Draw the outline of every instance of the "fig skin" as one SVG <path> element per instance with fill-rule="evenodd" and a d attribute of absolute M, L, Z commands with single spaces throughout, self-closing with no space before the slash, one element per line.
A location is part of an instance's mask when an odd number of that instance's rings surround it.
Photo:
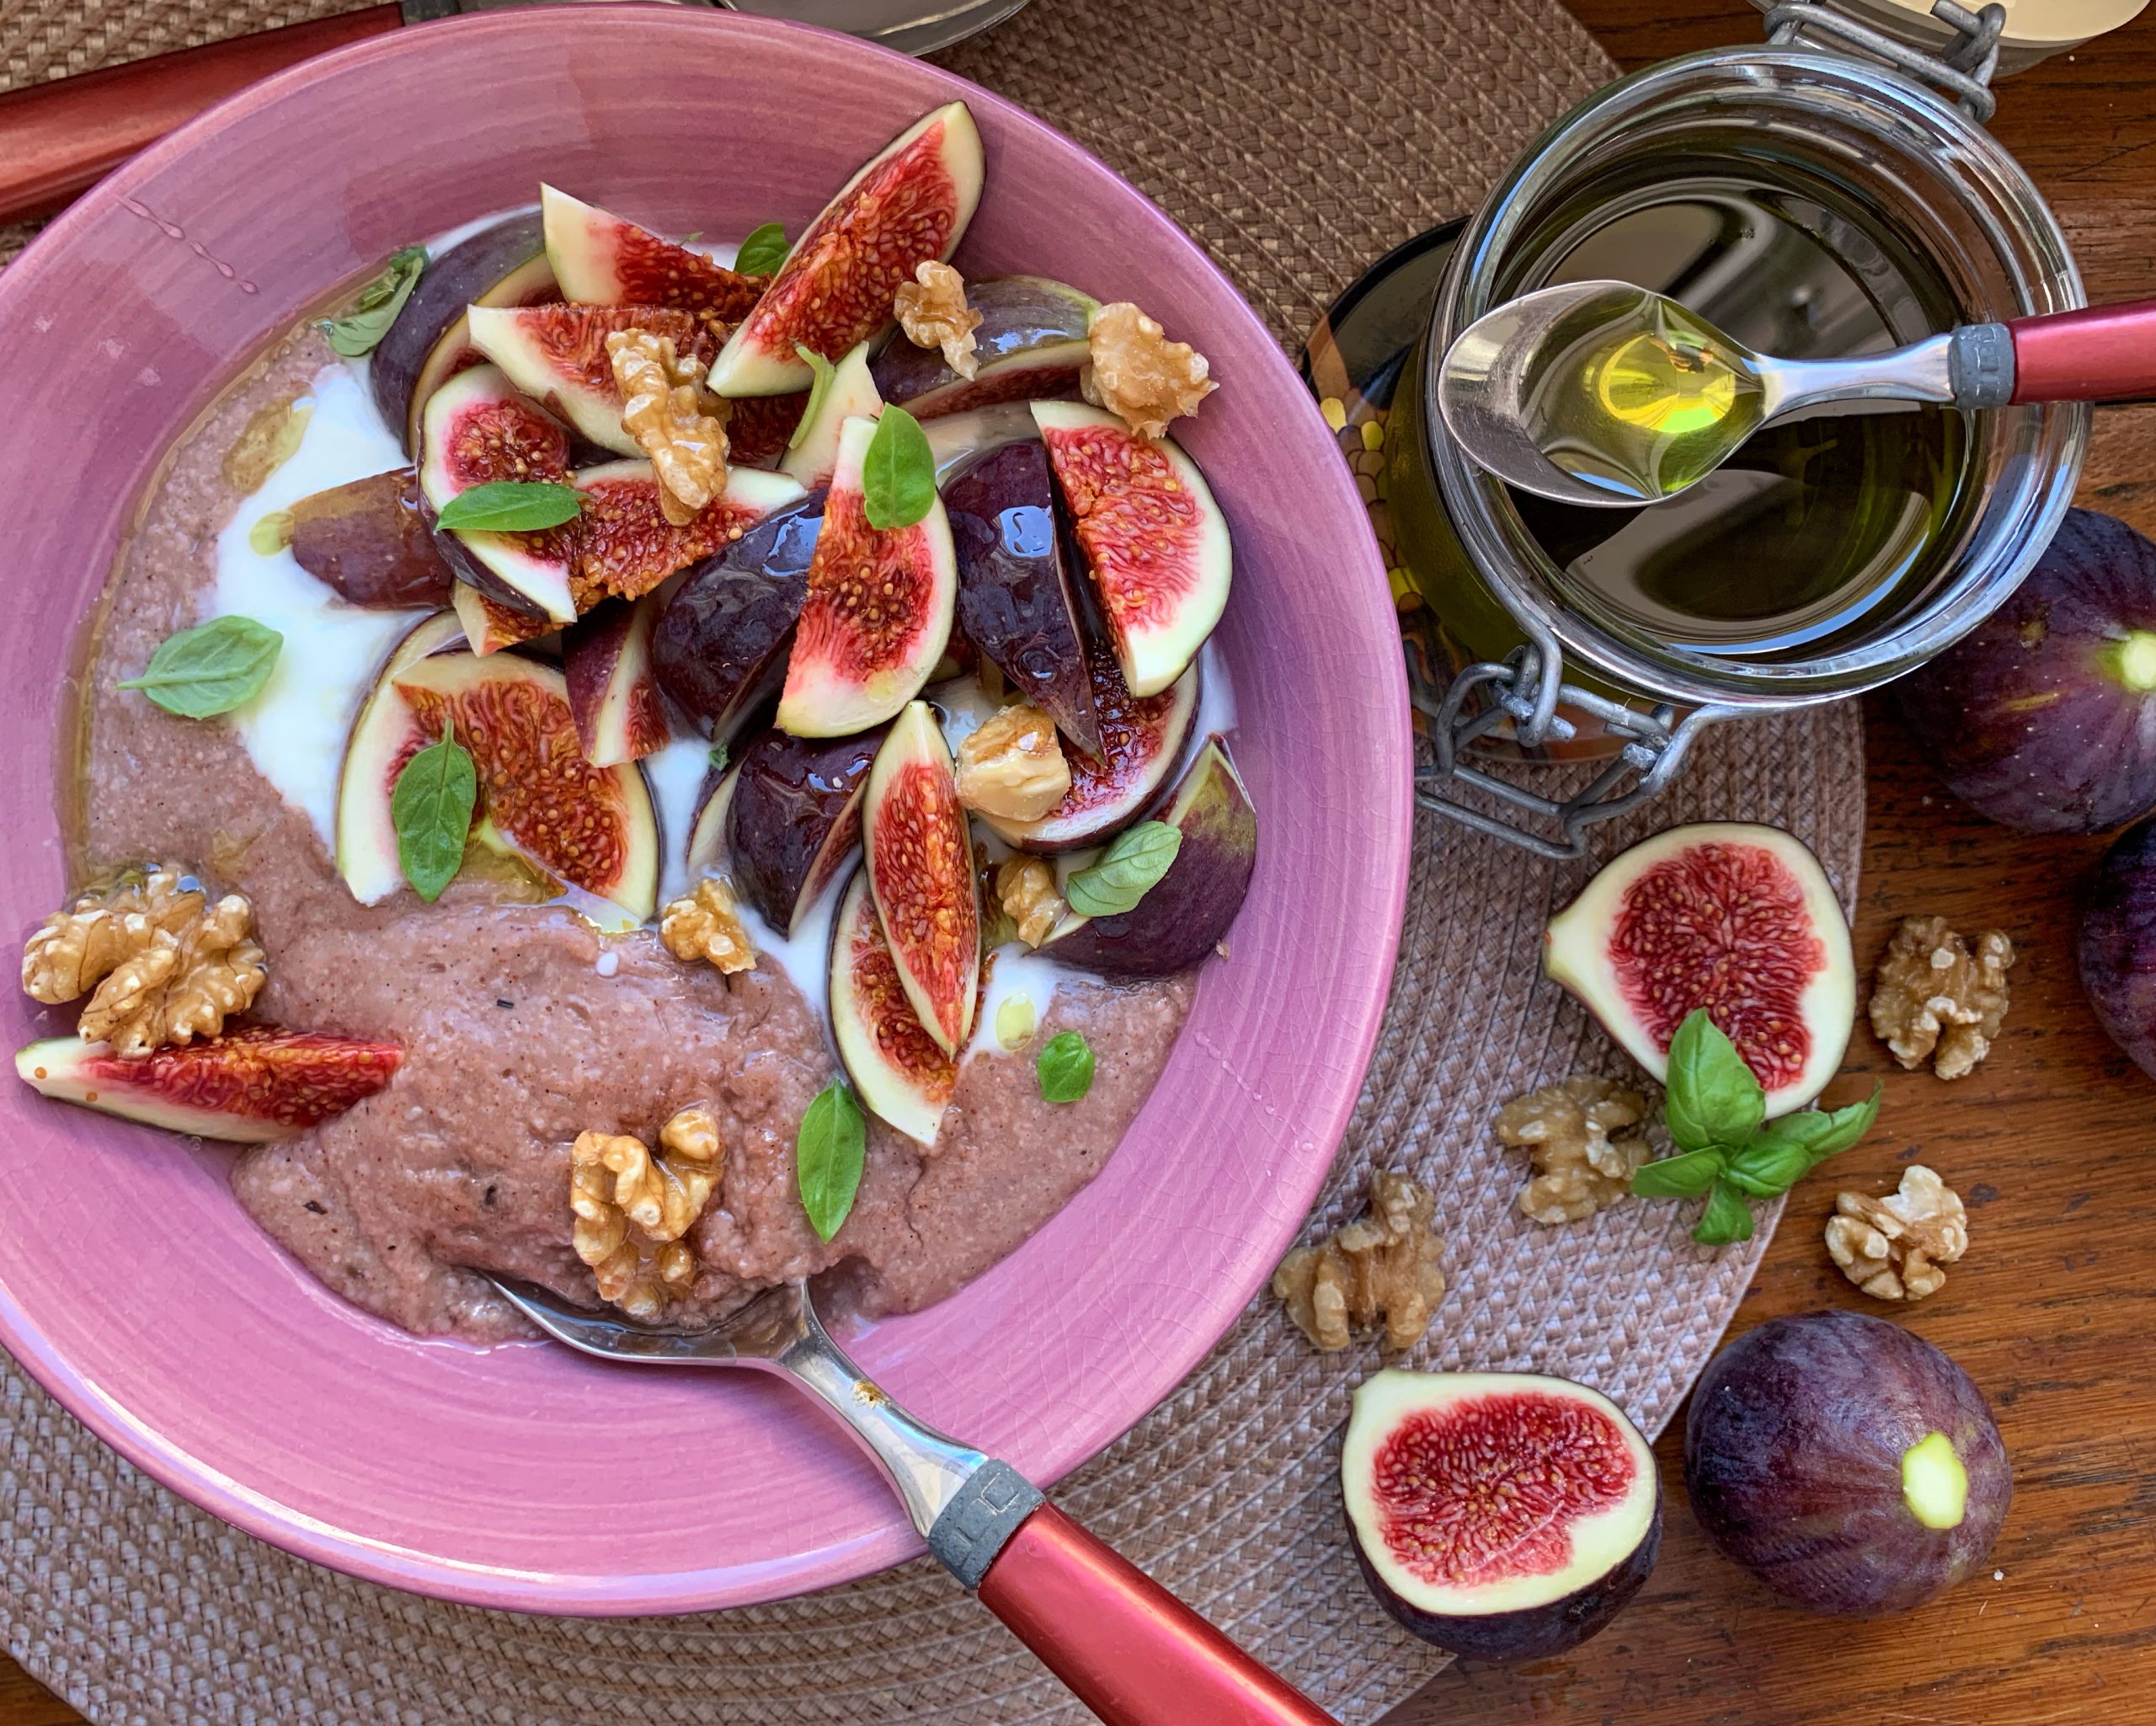
<path fill-rule="evenodd" d="M 707 727 L 715 741 L 729 744 L 777 693 L 783 678 L 792 633 L 806 598 L 808 574 L 822 522 L 825 494 L 818 493 L 766 517 L 718 555 L 692 567 L 661 616 L 653 642 L 654 668 L 661 687 L 674 701 Z"/>
<path fill-rule="evenodd" d="M 1938 1349 L 1898 1326 L 1865 1313 L 1831 1309 L 1775 1319 L 1748 1333 L 1711 1361 L 1693 1392 L 1685 1435 L 1685 1482 L 1699 1522 L 1726 1557 L 1791 1602 L 1825 1616 L 1870 1617 L 1908 1611 L 1957 1584 L 1986 1563 L 2012 1499 L 2009 1463 L 1988 1402 L 1964 1371 Z M 1919 1521 L 1903 1496 L 1902 1456 L 1933 1432 L 1944 1433 L 1968 1476 L 1966 1509 L 1957 1526 L 1937 1530 Z"/>
<path fill-rule="evenodd" d="M 456 577 L 435 542 L 414 470 L 408 468 L 374 475 L 311 494 L 293 505 L 291 550 L 299 565 L 355 607 L 393 609 L 448 606 Z"/>
<path fill-rule="evenodd" d="M 659 751 L 670 742 L 670 728 L 650 664 L 650 641 L 659 609 L 658 595 L 650 592 L 637 599 L 606 601 L 563 632 L 563 656 L 566 691 L 584 759 L 598 767 L 616 767 Z"/>
<path fill-rule="evenodd" d="M 727 813 L 725 847 L 735 888 L 771 927 L 792 935 L 860 839 L 862 795 L 884 733 L 882 729 L 835 740 L 798 739 L 773 729 L 761 733 L 739 753 L 730 772 L 735 784 Z"/>
<path fill-rule="evenodd" d="M 2156 810 L 2156 545 L 2121 521 L 2094 511 L 2073 510 L 2035 567 L 2012 596 L 1963 640 L 1900 682 L 1895 693 L 1901 716 L 1953 794 L 1993 820 L 2022 831 L 2086 834 L 2105 831 Z"/>
<path fill-rule="evenodd" d="M 925 420 L 993 403 L 1049 398 L 1073 393 L 1088 354 L 1087 331 L 1099 302 L 1067 284 L 1043 276 L 1016 275 L 979 279 L 966 284 L 967 303 L 983 320 L 975 329 L 977 374 L 969 381 L 951 367 L 938 350 L 919 348 L 901 335 L 892 337 L 872 362 L 872 375 L 883 398 Z"/>
<path fill-rule="evenodd" d="M 2144 1071 L 2156 1077 L 2156 819 L 2129 829 L 2113 842 L 2101 861 L 2082 914 L 2078 941 L 2079 972 L 2090 1005 L 2105 1031 Z"/>

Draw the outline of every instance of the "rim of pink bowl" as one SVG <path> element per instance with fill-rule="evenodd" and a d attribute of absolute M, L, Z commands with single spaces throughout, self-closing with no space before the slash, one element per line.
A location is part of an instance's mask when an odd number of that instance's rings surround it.
<path fill-rule="evenodd" d="M 626 1576 L 518 1570 L 438 1556 L 332 1526 L 258 1491 L 168 1441 L 64 1357 L 5 1281 L 0 1281 L 0 1341 L 48 1392 L 120 1456 L 198 1507 L 286 1552 L 366 1580 L 462 1604 L 543 1614 L 608 1616 L 710 1611 L 794 1596 L 869 1575 L 920 1553 L 922 1545 L 892 1499 L 892 1518 L 868 1536 L 826 1547 L 825 1559 L 773 1579 L 757 1565 L 746 1580 L 723 1581 L 723 1567 Z M 1381 644 L 1396 640 L 1384 568 L 1351 474 L 1295 370 L 1237 289 L 1180 227 L 1097 156 L 1006 99 L 959 77 L 872 43 L 811 26 L 715 9 L 703 12 L 633 1 L 616 5 L 494 12 L 408 27 L 339 49 L 270 77 L 212 108 L 110 174 L 49 225 L 0 277 L 0 313 L 62 259 L 70 241 L 167 165 L 241 119 L 324 81 L 407 55 L 441 32 L 482 37 L 590 29 L 600 16 L 756 39 L 823 38 L 837 60 L 854 54 L 913 67 L 1105 182 L 1104 190 L 1196 271 L 1218 282 L 1239 318 L 1238 365 L 1261 364 L 1309 408 L 1300 433 L 1311 445 L 1310 487 L 1332 492 L 1323 515 L 1361 526 L 1355 547 L 1332 547 L 1318 569 L 1353 598 L 1358 563 L 1362 605 L 1382 627 Z M 1316 1199 L 1354 1106 L 1380 1025 L 1396 953 L 1409 872 L 1412 800 L 1404 665 L 1396 649 L 1366 670 L 1399 737 L 1392 797 L 1370 806 L 1365 858 L 1384 912 L 1382 948 L 1342 1029 L 1347 1061 L 1324 1064 L 1348 1081 L 1333 1085 L 1321 1117 L 1302 1123 L 1304 1136 L 1324 1151 L 1299 1166 L 1271 1238 L 1253 1238 L 1201 1307 L 1115 1382 L 1131 1394 L 1090 1407 L 1064 1427 L 1050 1466 L 1034 1469 L 1044 1488 L 1098 1453 L 1171 1395 L 1247 1306 Z"/>

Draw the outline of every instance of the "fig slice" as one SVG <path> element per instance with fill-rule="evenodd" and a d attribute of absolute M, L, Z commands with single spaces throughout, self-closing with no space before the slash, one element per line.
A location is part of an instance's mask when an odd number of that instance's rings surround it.
<path fill-rule="evenodd" d="M 292 505 L 290 550 L 300 566 L 355 607 L 391 609 L 448 605 L 456 585 L 454 573 L 435 541 L 414 468 L 404 468 L 376 474 L 310 494 Z"/>
<path fill-rule="evenodd" d="M 879 748 L 868 777 L 862 810 L 865 871 L 905 993 L 928 1036 L 947 1055 L 956 1056 L 970 1034 L 977 1003 L 979 954 L 978 887 L 964 811 L 959 804 L 951 757 L 933 712 L 924 702 L 907 703 Z"/>
<path fill-rule="evenodd" d="M 387 1086 L 402 1062 L 403 1050 L 395 1044 L 242 1024 L 213 1038 L 158 1048 L 145 1056 L 121 1056 L 108 1045 L 68 1035 L 31 1043 L 15 1056 L 19 1076 L 43 1095 L 128 1119 L 210 1140 L 256 1143 L 290 1137 L 344 1112 Z"/>
<path fill-rule="evenodd" d="M 1007 843 L 1030 852 L 1052 855 L 1098 844 L 1137 820 L 1153 804 L 1185 754 L 1198 712 L 1200 671 L 1194 663 L 1169 689 L 1150 697 L 1135 698 L 1128 692 L 1112 649 L 1096 639 L 1088 642 L 1086 656 L 1103 746 L 1097 756 L 1074 746 L 1065 751 L 1072 783 L 1063 800 L 1042 818 L 1026 823 L 980 813 L 979 819 Z"/>
<path fill-rule="evenodd" d="M 731 324 L 746 313 L 763 292 L 763 279 L 741 275 L 688 248 L 668 241 L 637 225 L 542 183 L 540 203 L 546 254 L 564 298 L 571 302 L 603 306 L 649 305 L 710 314 Z"/>
<path fill-rule="evenodd" d="M 494 225 L 430 258 L 414 289 L 368 361 L 368 386 L 384 420 L 403 437 L 407 452 L 416 457 L 422 447 L 421 418 L 427 401 L 449 377 L 483 359 L 470 343 L 467 316 L 469 305 L 520 306 L 558 299 L 559 291 L 542 248 L 540 218 L 529 210 Z"/>
<path fill-rule="evenodd" d="M 867 869 L 857 869 L 841 901 L 833 929 L 829 994 L 833 1033 L 843 1066 L 862 1103 L 876 1116 L 923 1147 L 932 1147 L 955 1088 L 958 1068 L 916 1016 L 875 907 Z"/>
<path fill-rule="evenodd" d="M 1199 469 L 1171 441 L 1155 442 L 1134 435 L 1115 416 L 1079 403 L 1035 402 L 1031 410 L 1047 447 L 1128 686 L 1139 697 L 1165 690 L 1191 663 L 1223 614 L 1231 582 L 1232 555 L 1229 529 Z"/>
<path fill-rule="evenodd" d="M 450 601 L 470 649 L 476 655 L 485 655 L 546 636 L 560 627 L 548 617 L 512 609 L 488 596 L 469 583 L 459 581 L 455 585 Z"/>
<path fill-rule="evenodd" d="M 773 729 L 761 733 L 742 750 L 726 776 L 733 781 L 724 831 L 726 866 L 737 891 L 772 927 L 792 937 L 798 933 L 809 911 L 862 842 L 862 799 L 883 735 L 880 731 L 834 740 L 802 740 Z"/>
<path fill-rule="evenodd" d="M 659 751 L 671 740 L 664 706 L 651 667 L 650 644 L 659 603 L 657 593 L 632 601 L 609 601 L 567 629 L 563 642 L 564 681 L 577 733 L 585 759 L 595 767 L 616 767 Z"/>
<path fill-rule="evenodd" d="M 707 778 L 697 812 L 692 822 L 686 847 L 686 863 L 689 880 L 697 881 L 708 875 L 725 875 L 731 880 L 732 862 L 728 850 L 730 808 L 739 782 L 738 764 L 729 766 L 713 781 Z"/>
<path fill-rule="evenodd" d="M 1460 1656 L 1502 1662 L 1545 1658 L 1570 1651 L 1604 1628 L 1646 1580 L 1658 1554 L 1662 1521 L 1659 1483 L 1650 1442 L 1620 1408 L 1600 1392 L 1564 1379 L 1522 1373 L 1425 1374 L 1389 1369 L 1374 1374 L 1355 1391 L 1340 1465 L 1348 1516 L 1365 1581 L 1393 1617 L 1414 1635 Z"/>
<path fill-rule="evenodd" d="M 979 134 L 966 104 L 954 100 L 927 113 L 866 163 L 804 229 L 756 305 L 735 329 L 711 369 L 709 382 L 717 393 L 734 397 L 771 396 L 803 389 L 813 381 L 811 369 L 797 353 L 797 342 L 830 359 L 890 327 L 896 289 L 926 260 L 949 259 L 970 222 L 981 191 L 985 167 Z"/>
<path fill-rule="evenodd" d="M 873 364 L 874 383 L 883 397 L 923 421 L 992 404 L 1056 397 L 1075 391 L 1081 367 L 1089 358 L 1088 330 L 1098 302 L 1065 283 L 1037 275 L 980 278 L 967 284 L 967 303 L 983 320 L 975 330 L 977 371 L 970 381 L 952 369 L 938 350 L 923 349 L 897 337 L 885 344 Z"/>
<path fill-rule="evenodd" d="M 632 765 L 595 767 L 582 755 L 562 672 L 514 653 L 481 657 L 453 652 L 424 658 L 400 668 L 390 680 L 412 718 L 414 747 L 451 731 L 474 759 L 483 806 L 481 821 L 545 875 L 606 900 L 638 922 L 650 917 L 655 907 L 659 844 L 654 811 L 642 772 Z M 395 778 L 392 772 L 377 793 L 386 804 Z"/>
<path fill-rule="evenodd" d="M 829 486 L 836 467 L 841 436 L 846 420 L 857 416 L 874 419 L 883 404 L 870 375 L 867 342 L 855 345 L 834 367 L 831 379 L 819 397 L 811 396 L 810 412 L 797 430 L 779 463 L 780 470 L 811 490 Z"/>
<path fill-rule="evenodd" d="M 1077 918 L 1059 927 L 1048 951 L 1057 960 L 1115 977 L 1158 977 L 1189 969 L 1213 953 L 1227 935 L 1245 898 L 1254 868 L 1257 832 L 1256 812 L 1221 740 L 1209 739 L 1158 819 L 1178 829 L 1183 841 L 1173 863 L 1131 911 L 1113 917 Z"/>
<path fill-rule="evenodd" d="M 846 736 L 886 722 L 914 698 L 944 655 L 953 620 L 958 576 L 949 526 L 940 500 L 931 498 L 927 515 L 911 526 L 878 531 L 868 525 L 863 488 L 864 462 L 877 422 L 858 417 L 846 421 L 776 714 L 780 728 L 801 736 Z"/>
<path fill-rule="evenodd" d="M 674 339 L 678 353 L 708 361 L 717 349 L 718 337 L 711 323 L 688 311 L 651 306 L 549 305 L 522 307 L 472 307 L 467 317 L 471 341 L 516 387 L 555 412 L 589 442 L 620 456 L 639 456 L 642 448 L 622 425 L 622 401 L 605 340 L 609 334 L 634 328 Z"/>
<path fill-rule="evenodd" d="M 1823 868 L 1802 842 L 1780 829 L 1743 824 L 1703 824 L 1668 829 L 1613 858 L 1547 927 L 1545 972 L 1579 998 L 1610 1034 L 1658 1082 L 1667 1077 L 1669 1042 L 1687 1014 L 1701 1007 L 1731 1039 L 1765 1089 L 1769 1119 L 1809 1103 L 1838 1070 L 1854 1024 L 1857 988 L 1848 926 Z"/>
<path fill-rule="evenodd" d="M 566 481 L 569 474 L 567 430 L 514 387 L 498 368 L 483 365 L 459 373 L 435 393 L 424 413 L 419 481 L 427 505 L 436 513 L 457 495 L 482 484 L 502 481 Z M 576 616 L 569 581 L 569 542 L 559 529 L 534 532 L 436 532 L 436 543 L 458 576 L 510 610 L 537 614 L 561 623 Z"/>
<path fill-rule="evenodd" d="M 419 660 L 455 646 L 464 631 L 461 617 L 454 612 L 441 612 L 420 621 L 392 650 L 354 721 L 341 766 L 335 831 L 335 863 L 353 898 L 361 904 L 378 904 L 404 884 L 390 810 L 390 794 L 398 772 L 425 741 L 393 682 L 398 674 Z"/>
<path fill-rule="evenodd" d="M 571 542 L 572 595 L 580 612 L 610 597 L 637 598 L 659 585 L 675 573 L 725 549 L 770 513 L 801 500 L 801 488 L 782 474 L 738 467 L 728 470 L 725 489 L 684 526 L 665 520 L 658 481 L 649 461 L 639 458 L 605 463 L 578 471 L 573 480 L 583 495 L 583 513 L 563 531 Z"/>
<path fill-rule="evenodd" d="M 1104 748 L 1087 661 L 1082 612 L 1065 558 L 1065 537 L 1046 447 L 1037 439 L 1026 439 L 990 450 L 943 484 L 942 489 L 959 575 L 955 620 L 964 638 L 1000 669 L 1019 696 L 1043 709 L 1078 749 L 1097 757 Z"/>

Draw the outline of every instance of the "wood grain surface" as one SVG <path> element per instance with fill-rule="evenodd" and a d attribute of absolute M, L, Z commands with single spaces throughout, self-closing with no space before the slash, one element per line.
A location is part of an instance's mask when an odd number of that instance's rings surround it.
<path fill-rule="evenodd" d="M 1901 916 L 1937 912 L 1966 932 L 2002 927 L 2020 949 L 2007 1031 L 1989 1063 L 1956 1085 L 1900 1071 L 1862 1029 L 1832 1102 L 1887 1082 L 1881 1125 L 1870 1141 L 1800 1186 L 1734 1329 L 1822 1305 L 1871 1307 L 1827 1262 L 1820 1233 L 1838 1185 L 1883 1192 L 1918 1158 L 1942 1173 L 1970 1203 L 1972 1247 L 1939 1296 L 1897 1317 L 1952 1354 L 1992 1396 L 2015 1467 L 2016 1499 L 1989 1574 L 1909 1617 L 1859 1626 L 1811 1618 L 1782 1606 L 1712 1552 L 1691 1520 L 1680 1483 L 1681 1422 L 1660 1445 L 1670 1504 L 1664 1558 L 1646 1590 L 1606 1633 L 1567 1658 L 1514 1669 L 1455 1667 L 1391 1717 L 1390 1726 L 1553 1722 L 1695 1726 L 2149 1726 L 2156 1714 L 2156 1087 L 2102 1036 L 2081 997 L 2071 959 L 2075 898 L 2102 842 L 2032 838 L 1991 826 L 1946 800 L 1899 728 L 1876 704 L 1870 716 L 1871 799 L 1856 947 L 1868 966 Z M 2120 33 L 2007 83 L 1993 129 L 2028 164 L 2062 217 L 2095 300 L 2156 294 L 2156 11 Z M 1758 16 L 1737 0 L 1568 0 L 1575 12 L 1627 69 L 1687 50 L 1756 40 Z M 2156 407 L 2103 414 L 2081 499 L 2156 535 Z M 0 1656 L 0 1726 L 76 1726 L 80 1718 Z"/>

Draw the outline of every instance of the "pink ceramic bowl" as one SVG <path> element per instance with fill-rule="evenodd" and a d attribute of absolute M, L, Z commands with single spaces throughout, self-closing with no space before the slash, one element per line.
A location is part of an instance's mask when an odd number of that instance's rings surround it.
<path fill-rule="evenodd" d="M 1324 1177 L 1366 1068 L 1396 950 L 1410 834 L 1409 736 L 1401 662 L 1384 572 L 1345 464 L 1286 359 L 1225 278 L 1152 205 L 1098 162 L 1014 107 L 939 70 L 845 38 L 721 13 L 629 6 L 507 13 L 397 31 L 276 77 L 205 116 L 99 186 L 0 277 L 0 449 L 14 616 L 1 637 L 0 705 L 17 740 L 4 782 L 5 926 L 26 934 L 63 892 L 54 718 L 73 693 L 63 671 L 159 457 L 238 364 L 303 310 L 414 238 L 533 198 L 541 177 L 677 232 L 801 224 L 856 165 L 922 110 L 956 94 L 971 101 L 989 150 L 989 189 L 959 259 L 970 275 L 1021 270 L 1069 277 L 1105 299 L 1134 298 L 1210 355 L 1222 389 L 1179 434 L 1210 476 L 1236 533 L 1237 590 L 1222 632 L 1241 715 L 1236 753 L 1262 814 L 1260 862 L 1228 963 L 1208 966 L 1192 1018 L 1156 1092 L 1103 1174 L 1020 1252 L 950 1301 L 854 1339 L 863 1364 L 922 1416 L 1051 1482 L 1120 1435 L 1171 1390 L 1231 1323 L 1290 1241 Z M 227 1154 L 47 1102 L 12 1085 L 0 1091 L 0 1339 L 46 1387 L 125 1456 L 201 1506 L 291 1551 L 379 1581 L 472 1602 L 541 1611 L 668 1612 L 766 1600 L 863 1575 L 918 1550 L 915 1535 L 870 1466 L 811 1407 L 772 1381 L 622 1374 L 536 1344 L 483 1351 L 414 1340 L 345 1307 L 292 1266 L 227 1196 Z M 15 1041 L 57 1028 L 14 996 Z M 622 1458 L 639 1458 L 634 1492 L 600 1493 Z"/>

